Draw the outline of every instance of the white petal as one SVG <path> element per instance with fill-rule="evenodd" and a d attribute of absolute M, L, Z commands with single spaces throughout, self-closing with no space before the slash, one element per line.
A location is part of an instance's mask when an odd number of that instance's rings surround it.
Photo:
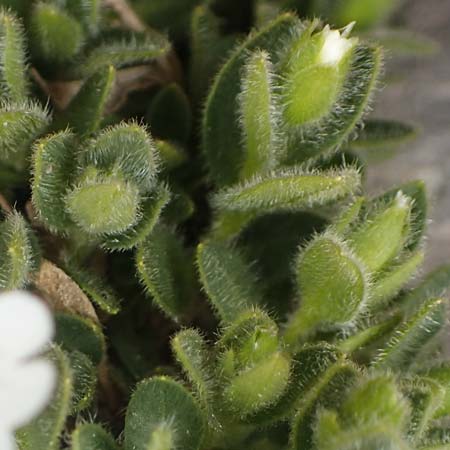
<path fill-rule="evenodd" d="M 11 368 L 7 371 L 0 373 L 0 426 L 16 429 L 28 423 L 42 411 L 52 398 L 55 388 L 57 380 L 57 372 L 54 366 L 51 362 L 42 359 L 23 363 Z"/>
<path fill-rule="evenodd" d="M 320 60 L 322 64 L 332 65 L 337 64 L 344 58 L 347 53 L 355 44 L 355 40 L 346 38 L 341 36 L 340 31 L 335 30 L 324 29 L 325 36 L 325 40 L 322 48 L 320 54 Z"/>
<path fill-rule="evenodd" d="M 25 291 L 12 291 L 0 295 L 0 359 L 12 359 L 16 360 L 25 358 L 38 354 L 49 341 L 52 337 L 54 332 L 53 318 L 49 310 L 43 302 L 35 296 Z"/>
<path fill-rule="evenodd" d="M 13 432 L 8 429 L 6 429 L 0 428 L 0 449 L 3 450 L 16 450 L 17 446 L 16 448 L 15 440 Z"/>

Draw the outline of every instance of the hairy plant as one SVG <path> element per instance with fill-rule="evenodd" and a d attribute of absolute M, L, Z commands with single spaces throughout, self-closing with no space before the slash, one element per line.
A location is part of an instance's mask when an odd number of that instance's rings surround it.
<path fill-rule="evenodd" d="M 38 293 L 54 311 L 55 342 L 46 355 L 58 370 L 58 386 L 46 411 L 15 433 L 19 450 L 265 450 L 450 449 L 450 366 L 442 360 L 439 336 L 445 328 L 450 267 L 441 267 L 413 286 L 410 282 L 422 265 L 427 216 L 426 192 L 422 181 L 408 182 L 376 197 L 365 196 L 362 188 L 367 151 L 392 148 L 415 135 L 411 125 L 367 116 L 383 67 L 382 47 L 353 33 L 353 14 L 367 27 L 360 2 L 309 2 L 344 28 L 336 30 L 318 19 L 303 19 L 288 11 L 250 31 L 252 15 L 263 2 L 243 2 L 241 15 L 225 1 L 132 1 L 138 15 L 123 1 L 74 0 L 4 1 L 0 17 L 0 207 L 0 290 L 27 289 Z"/>

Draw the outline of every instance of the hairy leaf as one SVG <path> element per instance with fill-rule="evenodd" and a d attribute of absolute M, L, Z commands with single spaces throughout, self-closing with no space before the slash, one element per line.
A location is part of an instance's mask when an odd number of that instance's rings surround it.
<path fill-rule="evenodd" d="M 200 409 L 192 396 L 183 386 L 167 377 L 155 377 L 142 381 L 137 387 L 131 398 L 125 420 L 125 431 L 124 450 L 148 450 L 171 449 L 181 445 L 186 450 L 199 450 L 202 443 L 204 434 L 204 418 Z"/>
<path fill-rule="evenodd" d="M 30 278 L 33 272 L 37 270 L 40 262 L 40 256 L 35 236 L 23 217 L 18 212 L 13 212 L 7 216 L 5 220 L 0 223 L 0 289 L 10 290 L 23 288 L 31 281 Z"/>
<path fill-rule="evenodd" d="M 261 303 L 263 299 L 258 287 L 258 282 L 250 267 L 243 257 L 236 249 L 232 248 L 221 242 L 207 241 L 198 245 L 197 252 L 197 263 L 200 279 L 210 301 L 219 318 L 225 323 L 232 321 L 240 314 Z"/>
<path fill-rule="evenodd" d="M 72 443 L 71 450 L 117 450 L 118 447 L 113 438 L 109 433 L 104 430 L 100 425 L 86 423 L 78 426 L 71 435 Z"/>
<path fill-rule="evenodd" d="M 193 261 L 180 240 L 172 231 L 164 226 L 160 225 L 155 227 L 138 249 L 136 256 L 136 266 L 141 282 L 159 308 L 175 321 L 181 321 L 185 316 L 191 304 L 194 273 Z"/>
<path fill-rule="evenodd" d="M 414 360 L 420 349 L 443 328 L 445 321 L 445 304 L 443 300 L 439 299 L 432 299 L 425 302 L 419 311 L 406 322 L 400 325 L 394 332 L 386 347 L 380 350 L 378 355 L 373 364 L 374 367 L 381 368 L 389 368 L 395 370 L 402 370 L 408 368 Z"/>

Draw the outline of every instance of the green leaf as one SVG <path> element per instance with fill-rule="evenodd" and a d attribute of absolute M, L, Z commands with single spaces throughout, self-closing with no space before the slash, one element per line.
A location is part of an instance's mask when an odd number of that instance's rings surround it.
<path fill-rule="evenodd" d="M 99 325 L 95 323 L 90 319 L 73 314 L 60 312 L 55 314 L 55 320 L 56 328 L 55 341 L 65 350 L 70 352 L 74 351 L 78 351 L 88 356 L 94 364 L 98 365 L 103 357 L 105 350 L 105 339 L 102 331 Z"/>
<path fill-rule="evenodd" d="M 246 418 L 247 422 L 260 425 L 267 425 L 287 419 L 299 406 L 303 399 L 321 376 L 335 363 L 342 357 L 339 351 L 334 347 L 325 343 L 318 343 L 316 344 L 307 344 L 300 348 L 299 351 L 292 356 L 291 371 L 287 388 L 274 404 Z"/>
<path fill-rule="evenodd" d="M 212 80 L 222 62 L 223 55 L 229 54 L 235 42 L 235 37 L 227 35 L 222 36 L 220 29 L 220 20 L 204 5 L 199 5 L 193 10 L 190 27 L 190 43 L 191 53 L 189 73 L 190 89 L 195 105 L 199 106 L 206 95 Z"/>
<path fill-rule="evenodd" d="M 390 120 L 378 119 L 366 120 L 364 126 L 357 139 L 349 143 L 350 149 L 376 149 L 396 146 L 416 137 L 417 132 L 416 128 L 408 124 Z"/>
<path fill-rule="evenodd" d="M 400 253 L 405 245 L 410 229 L 409 227 L 412 201 L 411 198 L 399 191 L 393 201 L 380 210 L 368 217 L 364 223 L 349 236 L 349 245 L 370 272 L 376 272 L 384 268 L 396 258 Z"/>
<path fill-rule="evenodd" d="M 159 138 L 174 141 L 183 144 L 187 143 L 191 134 L 192 122 L 192 115 L 188 98 L 184 92 L 178 84 L 173 83 L 162 88 L 155 97 L 149 106 L 146 116 L 146 119 L 151 126 L 152 134 Z"/>
<path fill-rule="evenodd" d="M 132 182 L 138 187 L 143 194 L 152 191 L 155 187 L 157 180 L 158 163 L 159 163 L 157 152 L 153 141 L 150 135 L 145 128 L 133 122 L 129 123 L 123 122 L 118 125 L 103 130 L 96 138 L 91 140 L 87 148 L 81 156 L 81 162 L 84 168 L 91 165 L 106 172 L 114 172 L 119 171 L 127 181 Z M 133 156 L 131 159 L 130 152 Z"/>
<path fill-rule="evenodd" d="M 316 428 L 316 438 L 317 448 L 321 450 L 344 449 L 348 450 L 365 449 L 405 450 L 409 448 L 402 438 L 402 434 L 409 412 L 409 404 L 400 391 L 391 375 L 381 374 L 375 374 L 364 379 L 351 390 L 339 409 L 339 413 L 328 411 L 319 412 Z"/>
<path fill-rule="evenodd" d="M 63 351 L 57 347 L 53 347 L 49 354 L 49 358 L 56 365 L 58 372 L 58 385 L 52 401 L 44 412 L 37 419 L 17 432 L 21 450 L 59 450 L 60 446 L 60 438 L 68 415 L 70 411 L 72 395 L 72 379 L 69 361 Z"/>
<path fill-rule="evenodd" d="M 290 447 L 293 450 L 313 450 L 315 418 L 318 411 L 323 408 L 334 408 L 339 407 L 345 397 L 347 389 L 354 384 L 359 375 L 358 369 L 352 364 L 345 361 L 341 361 L 331 366 L 317 381 L 313 388 L 308 391 L 302 401 L 299 409 L 293 418 L 291 424 Z"/>
<path fill-rule="evenodd" d="M 449 415 L 450 413 L 450 363 L 446 362 L 433 366 L 420 372 L 420 374 L 428 379 L 432 379 L 439 383 L 444 390 L 444 393 L 441 404 L 435 413 L 435 417 L 438 418 Z"/>
<path fill-rule="evenodd" d="M 71 414 L 74 414 L 84 410 L 90 406 L 94 398 L 97 384 L 97 377 L 96 368 L 88 356 L 78 351 L 73 351 L 66 356 L 68 356 L 72 373 L 73 390 L 71 410 Z"/>
<path fill-rule="evenodd" d="M 286 329 L 285 339 L 290 345 L 294 345 L 298 340 L 312 332 L 317 326 L 333 327 L 347 325 L 357 317 L 366 303 L 368 294 L 368 277 L 359 260 L 354 257 L 345 244 L 338 238 L 329 233 L 317 238 L 300 253 L 296 265 L 297 282 L 301 298 L 300 306 L 290 319 L 289 323 Z"/>
<path fill-rule="evenodd" d="M 107 314 L 115 315 L 121 310 L 121 301 L 113 290 L 107 285 L 103 279 L 98 276 L 91 270 L 85 270 L 84 268 L 77 266 L 77 264 L 68 257 L 66 257 L 64 265 L 64 270 L 78 285 L 94 304 L 101 310 Z"/>
<path fill-rule="evenodd" d="M 31 185 L 32 189 L 32 202 L 38 214 L 39 219 L 54 233 L 58 232 L 64 234 L 68 232 L 73 225 L 73 223 L 66 211 L 65 196 L 76 167 L 75 140 L 75 136 L 71 133 L 67 131 L 63 131 L 43 138 L 35 143 L 33 151 L 33 158 L 32 165 L 33 177 Z"/>
<path fill-rule="evenodd" d="M 441 404 L 445 394 L 443 387 L 435 380 L 428 378 L 416 376 L 402 380 L 402 389 L 405 395 L 409 399 L 411 406 L 411 416 L 408 430 L 408 434 L 412 440 L 418 441 L 424 435 L 431 424 L 431 421 Z"/>
<path fill-rule="evenodd" d="M 116 72 L 113 66 L 100 67 L 98 71 L 85 81 L 80 90 L 67 107 L 55 120 L 54 129 L 63 129 L 69 127 L 76 133 L 82 136 L 89 135 L 98 130 L 101 124 L 107 103 L 113 88 L 116 75 Z"/>
<path fill-rule="evenodd" d="M 404 260 L 391 268 L 386 273 L 382 273 L 380 277 L 373 283 L 370 294 L 369 308 L 373 309 L 373 308 L 377 309 L 384 306 L 387 302 L 396 296 L 402 288 L 411 278 L 417 271 L 419 266 L 422 264 L 424 257 L 423 251 L 420 251 L 413 254 L 409 254 L 405 255 Z"/>
<path fill-rule="evenodd" d="M 291 365 L 289 357 L 280 350 L 269 355 L 263 360 L 254 366 L 240 372 L 229 381 L 222 394 L 228 408 L 234 416 L 236 413 L 243 421 L 248 416 L 252 415 L 276 403 L 285 391 L 288 385 Z"/>
<path fill-rule="evenodd" d="M 197 265 L 201 282 L 212 305 L 219 318 L 225 323 L 233 321 L 242 313 L 262 303 L 262 295 L 259 289 L 257 279 L 248 264 L 238 250 L 218 241 L 207 241 L 198 245 L 197 252 Z"/>
<path fill-rule="evenodd" d="M 85 38 L 81 24 L 73 17 L 54 3 L 50 3 L 41 1 L 34 5 L 31 15 L 30 23 L 31 43 L 33 52 L 36 56 L 55 63 L 60 64 L 67 62 L 74 58 L 81 50 L 83 46 Z"/>
<path fill-rule="evenodd" d="M 358 46 L 355 51 L 348 74 L 337 102 L 333 106 L 332 111 L 320 121 L 319 125 L 304 127 L 292 127 L 289 133 L 288 152 L 286 160 L 287 164 L 296 164 L 311 158 L 316 158 L 341 146 L 351 135 L 357 125 L 361 120 L 368 107 L 379 76 L 381 61 L 380 49 L 362 46 Z"/>
<path fill-rule="evenodd" d="M 40 262 L 40 254 L 36 238 L 23 217 L 18 212 L 13 212 L 8 215 L 4 221 L 0 223 L 0 289 L 10 290 L 24 288 L 31 281 L 30 277 L 33 272 L 37 270 Z"/>
<path fill-rule="evenodd" d="M 241 73 L 247 61 L 248 53 L 257 49 L 269 52 L 276 49 L 279 43 L 287 39 L 292 31 L 292 27 L 298 25 L 298 20 L 293 14 L 284 14 L 259 32 L 254 33 L 236 49 L 230 58 L 220 71 L 215 80 L 208 97 L 205 108 L 202 130 L 202 141 L 203 151 L 213 180 L 219 186 L 229 185 L 237 181 L 239 176 L 243 155 L 241 148 L 241 132 L 238 119 L 240 114 L 235 102 L 239 94 Z M 274 63 L 276 54 L 271 54 Z"/>
<path fill-rule="evenodd" d="M 407 238 L 406 249 L 412 251 L 416 249 L 421 244 L 427 223 L 427 197 L 425 187 L 425 183 L 421 180 L 416 180 L 401 185 L 385 193 L 379 197 L 373 200 L 373 204 L 386 204 L 389 202 L 394 200 L 399 194 L 399 192 L 412 199 L 411 206 L 410 229 Z"/>
<path fill-rule="evenodd" d="M 443 427 L 433 427 L 427 432 L 426 436 L 422 439 L 418 448 L 421 450 L 446 450 L 450 449 L 450 429 Z"/>
<path fill-rule="evenodd" d="M 173 352 L 183 371 L 195 390 L 195 394 L 198 399 L 201 406 L 206 412 L 209 426 L 216 430 L 221 428 L 214 411 L 214 398 L 217 388 L 214 376 L 212 356 L 205 340 L 197 330 L 193 329 L 188 329 L 179 332 L 172 338 L 171 345 Z"/>
<path fill-rule="evenodd" d="M 202 444 L 205 428 L 202 412 L 192 396 L 183 386 L 167 377 L 154 377 L 140 383 L 133 394 L 127 410 L 125 421 L 125 431 L 124 450 L 146 450 L 173 449 L 181 445 L 184 450 L 199 450 Z"/>
<path fill-rule="evenodd" d="M 403 428 L 408 418 L 409 411 L 409 407 L 408 403 L 397 386 L 394 377 L 388 374 L 379 374 L 365 379 L 352 389 L 340 409 L 340 414 L 345 425 L 350 427 L 376 426 L 383 424 L 392 427 L 393 431 Z"/>
<path fill-rule="evenodd" d="M 91 235 L 116 234 L 126 231 L 136 224 L 141 217 L 139 192 L 136 186 L 128 182 L 121 176 L 100 176 L 95 169 L 88 171 L 68 193 L 65 199 L 66 207 L 71 219 L 82 229 Z"/>
<path fill-rule="evenodd" d="M 190 255 L 178 238 L 171 230 L 162 225 L 157 225 L 140 246 L 136 254 L 136 265 L 139 277 L 141 282 L 157 306 L 171 318 L 177 322 L 182 321 L 191 305 L 191 301 L 193 297 L 194 269 L 193 262 Z"/>
<path fill-rule="evenodd" d="M 420 349 L 442 329 L 445 324 L 445 304 L 443 300 L 439 299 L 432 299 L 425 302 L 419 311 L 407 321 L 399 326 L 394 332 L 386 347 L 380 350 L 372 365 L 377 368 L 389 368 L 395 370 L 403 370 L 408 368 L 414 360 Z"/>
<path fill-rule="evenodd" d="M 160 140 L 155 140 L 155 144 L 161 160 L 162 171 L 169 172 L 177 168 L 182 165 L 187 161 L 188 157 L 185 151 L 176 144 L 168 141 Z"/>
<path fill-rule="evenodd" d="M 32 143 L 39 135 L 43 134 L 49 123 L 49 118 L 47 110 L 43 109 L 36 103 L 26 101 L 22 103 L 3 103 L 0 107 L 0 160 L 18 171 L 23 171 L 28 168 L 29 162 L 30 150 Z"/>
<path fill-rule="evenodd" d="M 292 37 L 290 46 L 280 64 L 280 70 L 283 74 L 282 90 L 284 118 L 287 126 L 300 127 L 314 126 L 322 121 L 332 110 L 334 105 L 341 95 L 342 88 L 349 71 L 351 62 L 358 40 L 357 38 L 347 38 L 351 28 L 346 28 L 342 34 L 337 30 L 330 30 L 330 26 L 325 26 L 322 30 L 315 33 L 317 26 L 317 21 L 313 21 L 310 25 Z"/>
<path fill-rule="evenodd" d="M 72 443 L 71 450 L 118 450 L 118 447 L 113 438 L 109 433 L 104 430 L 100 425 L 86 423 L 78 426 L 77 427 L 72 434 Z"/>
<path fill-rule="evenodd" d="M 335 231 L 339 234 L 346 235 L 349 230 L 354 224 L 358 219 L 363 206 L 365 202 L 365 197 L 358 197 L 351 205 L 343 211 L 333 223 L 333 227 Z"/>
<path fill-rule="evenodd" d="M 215 194 L 212 199 L 212 203 L 215 208 L 222 211 L 252 213 L 253 216 L 282 211 L 298 211 L 324 205 L 344 198 L 360 188 L 360 174 L 354 169 L 344 169 L 340 171 L 317 172 L 304 172 L 295 168 L 271 173 L 265 176 L 258 176 L 240 185 L 230 187 Z"/>
<path fill-rule="evenodd" d="M 450 287 L 450 265 L 445 265 L 436 269 L 432 272 L 416 287 L 405 294 L 400 300 L 402 307 L 408 315 L 410 315 L 417 311 L 425 301 L 433 297 L 445 297 Z"/>
<path fill-rule="evenodd" d="M 148 197 L 143 203 L 141 207 L 141 216 L 138 222 L 132 227 L 125 232 L 115 235 L 105 236 L 102 240 L 102 247 L 108 250 L 116 251 L 124 251 L 135 247 L 142 243 L 152 231 L 158 222 L 163 212 L 167 208 L 171 198 L 171 194 L 165 185 L 159 185 Z"/>
<path fill-rule="evenodd" d="M 378 340 L 391 334 L 394 328 L 398 325 L 402 318 L 401 316 L 397 314 L 385 319 L 383 318 L 373 324 L 368 324 L 363 321 L 362 323 L 358 325 L 356 332 L 347 337 L 344 338 L 336 343 L 336 344 L 341 351 L 345 353 L 352 353 L 365 348 L 365 347 Z"/>
<path fill-rule="evenodd" d="M 86 57 L 81 63 L 79 70 L 83 77 L 94 75 L 102 67 L 111 65 L 118 69 L 139 64 L 143 64 L 151 62 L 166 55 L 170 51 L 171 46 L 167 39 L 162 35 L 154 32 L 143 34 L 131 34 L 119 40 L 115 41 L 110 40 L 102 42 L 91 50 Z"/>
<path fill-rule="evenodd" d="M 245 157 L 242 168 L 240 178 L 245 180 L 253 176 L 267 172 L 276 167 L 280 149 L 279 123 L 277 99 L 274 90 L 273 81 L 274 75 L 269 53 L 262 51 L 256 51 L 250 57 L 244 68 L 244 74 L 239 98 L 241 113 L 241 124 L 243 135 L 243 142 Z"/>
<path fill-rule="evenodd" d="M 0 97 L 2 101 L 7 100 L 14 102 L 24 102 L 28 96 L 29 90 L 27 75 L 28 69 L 25 52 L 25 39 L 23 26 L 19 21 L 14 14 L 2 8 L 0 12 Z"/>
<path fill-rule="evenodd" d="M 101 0 L 67 0 L 65 6 L 68 12 L 72 15 L 81 23 L 88 33 L 92 35 L 96 35 L 98 31 L 101 12 L 100 14 Z"/>

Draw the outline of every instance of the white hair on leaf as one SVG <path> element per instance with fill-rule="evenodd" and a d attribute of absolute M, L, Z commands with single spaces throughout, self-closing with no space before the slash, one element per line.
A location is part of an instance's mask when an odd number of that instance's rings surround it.
<path fill-rule="evenodd" d="M 54 331 L 54 324 L 50 311 L 35 295 L 22 291 L 11 291 L 0 295 L 0 450 L 12 450 L 16 448 L 14 441 L 14 431 L 25 425 L 33 419 L 43 410 L 50 400 L 55 389 L 57 378 L 56 369 L 52 363 L 38 356 L 43 351 L 52 338 Z"/>

